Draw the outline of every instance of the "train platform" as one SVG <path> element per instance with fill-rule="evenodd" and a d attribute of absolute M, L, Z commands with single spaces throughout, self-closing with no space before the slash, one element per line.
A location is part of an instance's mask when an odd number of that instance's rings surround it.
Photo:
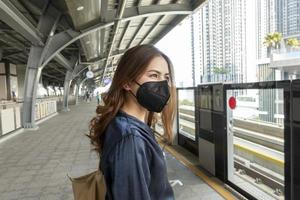
<path fill-rule="evenodd" d="M 88 130 L 88 123 L 94 114 L 96 106 L 95 102 L 88 103 L 84 102 L 80 102 L 77 106 L 70 106 L 70 112 L 61 112 L 47 120 L 39 124 L 38 130 L 26 130 L 22 133 L 13 135 L 13 133 L 0 140 L 0 200 L 15 200 L 19 199 L 26 200 L 72 200 L 73 198 L 71 183 L 66 174 L 68 174 L 73 177 L 79 176 L 95 170 L 98 165 L 98 158 L 96 154 L 90 151 L 91 147 L 88 138 L 84 135 Z M 169 179 L 174 190 L 176 199 L 181 200 L 214 200 L 229 199 L 211 187 L 207 183 L 211 181 L 209 177 L 205 175 L 206 178 L 200 178 L 193 168 L 180 159 L 180 157 L 191 159 L 191 156 L 177 149 L 169 146 L 166 150 L 166 157 Z"/>

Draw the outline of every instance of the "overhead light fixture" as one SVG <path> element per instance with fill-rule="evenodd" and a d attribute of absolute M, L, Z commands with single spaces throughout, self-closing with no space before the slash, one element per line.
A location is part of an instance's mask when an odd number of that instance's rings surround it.
<path fill-rule="evenodd" d="M 78 8 L 77 6 L 77 11 L 80 11 L 84 9 L 84 7 L 83 6 L 79 6 Z"/>

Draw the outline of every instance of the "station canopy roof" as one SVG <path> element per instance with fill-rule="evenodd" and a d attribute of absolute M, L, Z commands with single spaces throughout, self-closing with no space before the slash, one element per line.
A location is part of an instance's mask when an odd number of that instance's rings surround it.
<path fill-rule="evenodd" d="M 95 75 L 93 79 L 94 83 L 99 84 L 105 79 L 113 76 L 116 64 L 124 52 L 131 47 L 140 44 L 154 44 L 163 37 L 186 17 L 198 8 L 205 0 L 51 0 L 2 0 L 0 3 L 0 59 L 7 60 L 12 63 L 28 65 L 28 58 L 34 46 L 44 49 L 44 56 L 40 63 L 43 67 L 42 74 L 42 79 L 51 83 L 59 85 L 63 85 L 67 69 L 70 71 L 75 71 L 73 62 L 78 64 L 76 71 L 77 78 L 85 78 L 85 72 L 89 69 L 93 71 Z M 49 19 L 54 19 L 54 25 L 48 25 L 44 23 Z"/>

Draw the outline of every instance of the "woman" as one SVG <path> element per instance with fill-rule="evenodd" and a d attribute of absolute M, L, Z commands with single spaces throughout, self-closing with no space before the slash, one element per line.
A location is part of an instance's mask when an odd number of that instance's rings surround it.
<path fill-rule="evenodd" d="M 103 99 L 104 105 L 99 105 L 96 110 L 97 116 L 91 120 L 90 129 L 90 134 L 91 142 L 101 155 L 101 161 L 100 168 L 104 175 L 107 189 L 106 198 L 108 200 L 174 200 L 174 195 L 172 189 L 168 181 L 165 160 L 161 149 L 158 144 L 150 127 L 154 121 L 153 112 L 160 113 L 164 127 L 164 138 L 170 143 L 172 139 L 172 125 L 174 117 L 176 101 L 176 90 L 174 84 L 173 67 L 168 57 L 151 45 L 140 45 L 132 48 L 125 52 L 118 65 L 114 75 L 112 83 L 109 90 Z"/>

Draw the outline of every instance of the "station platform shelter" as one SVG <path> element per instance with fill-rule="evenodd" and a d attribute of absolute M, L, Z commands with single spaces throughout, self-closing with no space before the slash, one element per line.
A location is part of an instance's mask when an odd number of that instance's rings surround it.
<path fill-rule="evenodd" d="M 97 104 L 93 91 L 98 87 L 107 85 L 112 80 L 117 64 L 124 53 L 132 47 L 144 44 L 155 44 L 188 16 L 204 5 L 205 0 L 103 0 L 99 1 L 45 0 L 0 0 L 0 200 L 27 199 L 52 200 L 60 199 L 64 200 L 73 199 L 72 186 L 68 176 L 77 177 L 97 169 L 100 160 L 92 150 L 87 136 L 89 120 L 94 116 Z M 289 80 L 248 83 L 217 83 L 203 84 L 186 88 L 177 88 L 177 113 L 173 130 L 174 142 L 164 148 L 169 181 L 175 193 L 176 199 L 193 200 L 243 199 L 276 200 L 300 200 L 300 160 L 300 125 L 300 80 Z M 300 68 L 294 66 L 294 60 L 282 60 L 282 56 L 273 57 L 273 68 L 283 65 L 294 73 Z M 162 146 L 161 136 L 163 131 L 160 120 L 153 128 L 158 143 Z"/>

